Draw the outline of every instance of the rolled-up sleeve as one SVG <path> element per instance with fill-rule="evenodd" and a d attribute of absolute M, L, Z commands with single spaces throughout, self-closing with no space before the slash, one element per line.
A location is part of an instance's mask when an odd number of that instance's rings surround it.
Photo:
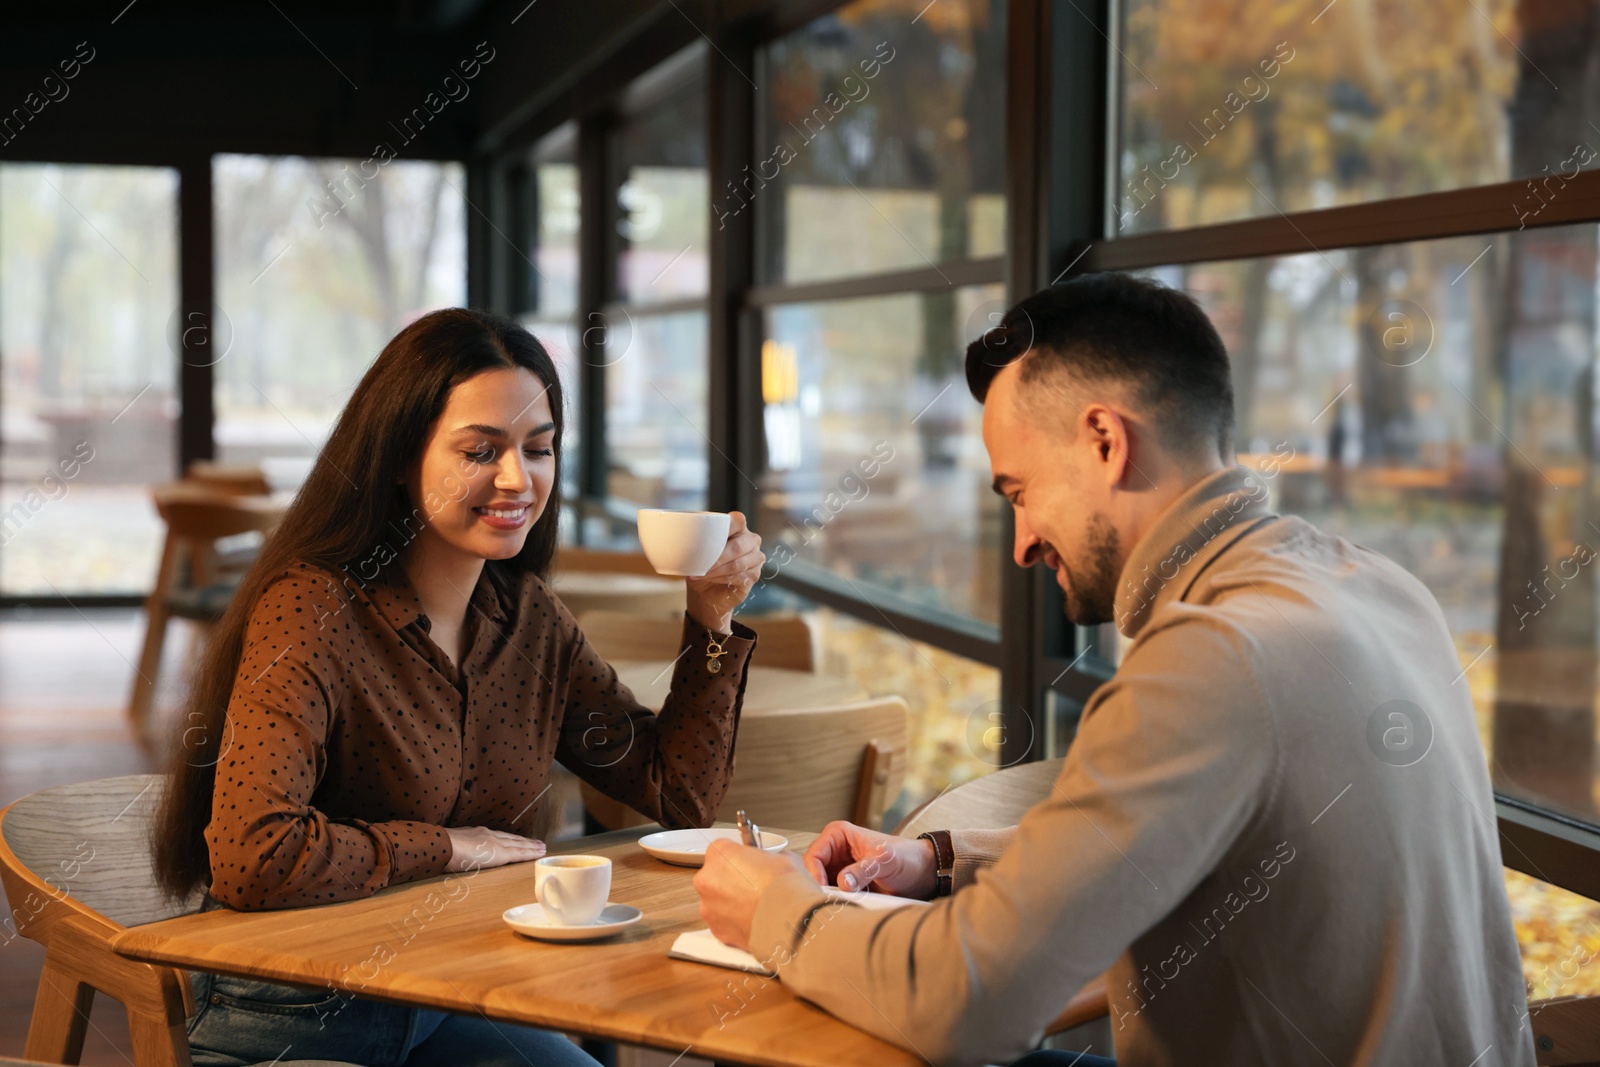
<path fill-rule="evenodd" d="M 1154 634 L 1093 699 L 1052 792 L 1027 812 L 1012 835 L 965 838 L 969 859 L 1003 846 L 993 865 L 969 864 L 970 886 L 929 906 L 884 912 L 829 904 L 804 874 L 787 874 L 763 893 L 755 914 L 749 951 L 775 965 L 786 987 L 847 1021 L 939 1064 L 1006 1063 L 1033 1048 L 1068 998 L 1188 895 L 1219 860 L 1256 812 L 1278 759 L 1264 705 L 1235 642 L 1220 627 L 1189 625 Z M 1204 679 L 1196 681 L 1195 663 L 1208 663 Z"/>
<path fill-rule="evenodd" d="M 241 911 L 280 908 L 366 897 L 385 886 L 443 873 L 452 854 L 448 836 L 441 826 L 402 820 L 370 822 L 359 819 L 331 820 L 310 803 L 325 769 L 329 733 L 346 679 L 319 619 L 327 615 L 328 584 L 301 570 L 274 580 L 258 598 L 249 622 L 227 713 L 214 782 L 211 820 L 206 832 L 212 871 L 211 895 Z"/>
<path fill-rule="evenodd" d="M 669 693 L 659 714 L 643 706 L 572 622 L 567 675 L 570 687 L 560 734 L 558 759 L 578 776 L 607 795 L 668 827 L 707 827 L 714 819 L 728 787 L 749 659 L 757 641 L 753 631 L 735 621 L 732 634 L 719 640 L 720 654 L 712 656 L 712 634 L 686 616 Z"/>

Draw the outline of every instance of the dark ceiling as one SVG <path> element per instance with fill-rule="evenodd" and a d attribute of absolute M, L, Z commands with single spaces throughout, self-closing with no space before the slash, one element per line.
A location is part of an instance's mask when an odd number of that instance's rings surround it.
<path fill-rule="evenodd" d="M 489 139 L 506 137 L 583 73 L 591 78 L 619 41 L 657 32 L 678 41 L 698 34 L 694 19 L 707 19 L 710 3 L 679 0 L 400 0 L 389 4 L 331 0 L 240 0 L 224 3 L 175 0 L 15 0 L 0 3 L 0 159 L 162 163 L 187 154 L 223 151 L 366 157 L 382 142 L 407 158 L 465 158 Z"/>

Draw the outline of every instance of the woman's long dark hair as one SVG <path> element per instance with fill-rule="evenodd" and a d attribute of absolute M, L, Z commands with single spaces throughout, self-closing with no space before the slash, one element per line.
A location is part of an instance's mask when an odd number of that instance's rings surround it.
<path fill-rule="evenodd" d="M 458 308 L 433 312 L 405 327 L 387 344 L 352 394 L 302 487 L 209 636 L 184 709 L 180 738 L 169 759 L 171 781 L 155 826 L 153 846 L 156 877 L 165 890 L 179 899 L 210 880 L 210 860 L 204 832 L 211 818 L 215 770 L 248 620 L 265 585 L 292 563 L 304 560 L 336 571 L 372 556 L 376 547 L 395 538 L 409 540 L 405 521 L 416 509 L 404 488 L 454 387 L 483 371 L 505 368 L 528 369 L 545 384 L 554 426 L 555 473 L 544 509 L 515 558 L 486 561 L 486 571 L 497 588 L 509 592 L 528 571 L 545 578 L 554 555 L 560 511 L 561 451 L 564 422 L 562 392 L 554 362 L 540 342 L 515 321 L 500 315 Z"/>

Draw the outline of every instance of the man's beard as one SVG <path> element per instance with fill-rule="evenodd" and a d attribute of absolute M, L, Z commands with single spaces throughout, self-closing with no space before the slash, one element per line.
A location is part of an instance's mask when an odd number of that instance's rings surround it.
<path fill-rule="evenodd" d="M 1078 626 L 1093 626 L 1112 621 L 1115 616 L 1115 594 L 1120 571 L 1120 544 L 1118 532 L 1103 514 L 1096 514 L 1091 518 L 1088 531 L 1089 541 L 1086 567 L 1070 569 L 1067 576 L 1068 593 L 1066 613 L 1070 621 Z"/>

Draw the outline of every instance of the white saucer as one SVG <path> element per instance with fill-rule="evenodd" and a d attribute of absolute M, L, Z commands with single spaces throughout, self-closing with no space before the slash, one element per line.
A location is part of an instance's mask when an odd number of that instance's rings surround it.
<path fill-rule="evenodd" d="M 644 913 L 635 907 L 614 903 L 608 904 L 593 923 L 585 926 L 572 926 L 556 923 L 538 902 L 510 908 L 503 913 L 502 919 L 518 932 L 538 939 L 552 941 L 587 941 L 607 938 L 640 921 Z"/>
<path fill-rule="evenodd" d="M 725 839 L 737 842 L 741 840 L 740 830 L 732 828 L 710 828 L 663 831 L 646 835 L 637 842 L 652 857 L 670 864 L 689 867 L 703 866 L 705 850 L 713 840 Z M 777 833 L 761 831 L 762 851 L 779 853 L 788 847 L 788 840 Z"/>

